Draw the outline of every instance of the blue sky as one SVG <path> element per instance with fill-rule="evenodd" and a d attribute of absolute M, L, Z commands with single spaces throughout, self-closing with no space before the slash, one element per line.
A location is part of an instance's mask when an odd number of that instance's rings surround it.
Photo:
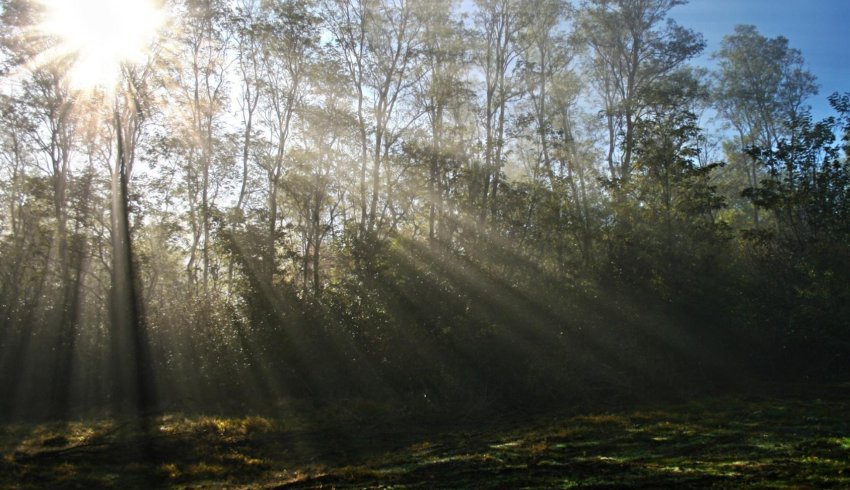
<path fill-rule="evenodd" d="M 786 36 L 791 47 L 799 49 L 805 58 L 808 69 L 817 76 L 821 92 L 810 101 L 815 120 L 832 114 L 825 97 L 834 92 L 850 92 L 850 0 L 692 0 L 688 4 L 676 7 L 669 14 L 681 25 L 702 33 L 707 42 L 706 53 L 699 61 L 710 65 L 710 53 L 716 51 L 724 35 L 731 33 L 737 24 L 751 24 L 756 26 L 761 34 L 769 37 Z"/>

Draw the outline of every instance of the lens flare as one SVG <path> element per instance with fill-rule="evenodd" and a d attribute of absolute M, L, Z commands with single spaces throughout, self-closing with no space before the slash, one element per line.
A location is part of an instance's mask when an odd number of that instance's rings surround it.
<path fill-rule="evenodd" d="M 135 63 L 143 61 L 158 32 L 164 23 L 164 12 L 151 0 L 41 0 L 44 10 L 44 16 L 38 27 L 39 33 L 58 40 L 49 56 L 56 58 L 73 57 L 73 63 L 68 72 L 68 79 L 71 86 L 80 89 L 89 89 L 97 87 L 110 88 L 116 83 L 122 63 Z"/>

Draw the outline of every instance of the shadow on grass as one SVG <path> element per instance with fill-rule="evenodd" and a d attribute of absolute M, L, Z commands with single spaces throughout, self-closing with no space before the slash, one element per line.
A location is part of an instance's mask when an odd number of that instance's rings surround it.
<path fill-rule="evenodd" d="M 153 418 L 149 436 L 138 429 L 138 424 L 113 421 L 77 422 L 61 425 L 7 426 L 0 429 L 0 487 L 5 488 L 210 488 L 361 488 L 388 487 L 411 488 L 719 488 L 850 488 L 850 400 L 747 400 L 739 398 L 714 398 L 700 402 L 609 413 L 521 418 L 482 418 L 469 422 L 396 418 L 374 406 L 340 413 L 320 412 L 309 418 L 252 416 L 237 418 L 170 415 Z M 139 456 L 146 444 L 152 450 L 153 460 Z"/>

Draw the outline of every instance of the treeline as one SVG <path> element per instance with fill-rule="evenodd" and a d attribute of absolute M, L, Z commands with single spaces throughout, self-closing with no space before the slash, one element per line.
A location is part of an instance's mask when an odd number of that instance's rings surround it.
<path fill-rule="evenodd" d="M 718 388 L 741 379 L 824 379 L 846 375 L 850 360 L 850 95 L 830 95 L 835 117 L 813 122 L 805 102 L 818 91 L 801 55 L 783 38 L 765 38 L 753 26 L 739 26 L 723 40 L 713 72 L 693 64 L 706 46 L 700 35 L 668 19 L 680 0 L 474 0 L 252 0 L 167 2 L 170 23 L 143 65 L 126 65 L 115 89 L 82 90 L 74 84 L 74 59 L 43 59 L 54 40 L 33 34 L 39 2 L 6 0 L 2 4 L 2 92 L 0 108 L 0 415 L 67 417 L 107 407 L 156 409 L 263 408 L 289 398 L 462 405 L 647 395 L 693 386 Z"/>

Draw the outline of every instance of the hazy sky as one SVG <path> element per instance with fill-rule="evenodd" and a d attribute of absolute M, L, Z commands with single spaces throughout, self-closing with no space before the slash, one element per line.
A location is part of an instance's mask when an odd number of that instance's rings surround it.
<path fill-rule="evenodd" d="M 850 0 L 690 0 L 689 4 L 674 8 L 670 15 L 680 24 L 703 34 L 707 42 L 706 54 L 701 61 L 710 64 L 709 54 L 717 50 L 724 35 L 731 33 L 737 24 L 751 24 L 756 26 L 761 34 L 769 37 L 784 36 L 789 39 L 790 46 L 801 50 L 809 70 L 817 76 L 821 92 L 811 100 L 814 117 L 818 119 L 832 114 L 825 97 L 834 92 L 850 92 Z"/>

